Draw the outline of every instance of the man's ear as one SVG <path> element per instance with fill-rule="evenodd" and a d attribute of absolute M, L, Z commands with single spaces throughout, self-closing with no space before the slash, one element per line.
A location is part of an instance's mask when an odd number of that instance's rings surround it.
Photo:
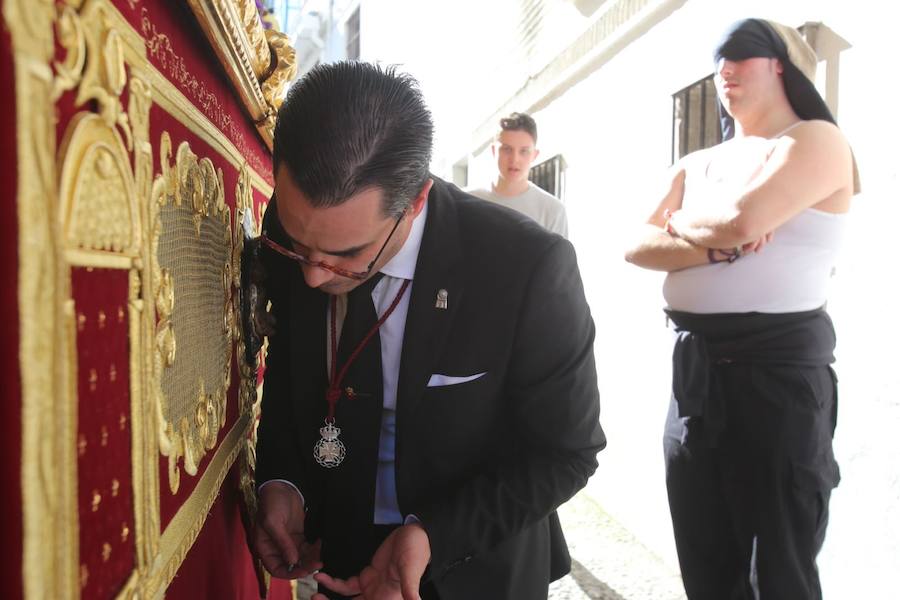
<path fill-rule="evenodd" d="M 433 185 L 433 179 L 429 178 L 426 181 L 421 190 L 413 200 L 410 206 L 412 217 L 415 218 L 419 215 L 424 207 L 431 188 Z"/>
<path fill-rule="evenodd" d="M 781 60 L 776 58 L 775 61 L 775 66 L 776 74 L 781 75 L 783 74 L 784 70 L 784 66 Z"/>
<path fill-rule="evenodd" d="M 532 163 L 537 160 L 538 157 L 540 153 L 540 150 L 536 148 L 535 147 L 534 153 L 532 159 Z"/>

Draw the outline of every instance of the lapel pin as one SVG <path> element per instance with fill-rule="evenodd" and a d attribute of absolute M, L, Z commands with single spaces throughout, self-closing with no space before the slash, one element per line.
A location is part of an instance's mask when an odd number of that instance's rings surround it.
<path fill-rule="evenodd" d="M 448 309 L 448 293 L 446 289 L 440 289 L 437 294 L 435 308 L 440 309 Z"/>

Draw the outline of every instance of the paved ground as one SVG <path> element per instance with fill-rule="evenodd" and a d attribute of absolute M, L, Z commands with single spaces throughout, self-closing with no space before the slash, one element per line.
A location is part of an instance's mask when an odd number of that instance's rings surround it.
<path fill-rule="evenodd" d="M 550 586 L 550 600 L 685 600 L 680 577 L 615 521 L 586 493 L 582 492 L 561 508 L 559 513 L 573 560 L 572 573 Z"/>
<path fill-rule="evenodd" d="M 560 509 L 560 516 L 573 560 L 572 573 L 551 585 L 549 600 L 685 600 L 679 576 L 639 542 L 624 528 L 608 516 L 588 494 L 583 492 Z M 301 580 L 298 585 L 298 600 L 307 600 L 311 594 L 312 587 Z"/>

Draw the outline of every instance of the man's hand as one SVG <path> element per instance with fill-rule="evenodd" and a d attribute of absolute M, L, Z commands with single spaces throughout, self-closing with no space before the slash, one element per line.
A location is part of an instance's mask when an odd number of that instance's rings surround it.
<path fill-rule="evenodd" d="M 742 253 L 746 254 L 748 253 L 761 251 L 763 247 L 769 243 L 773 239 L 774 232 L 769 232 L 758 240 L 744 244 L 742 248 Z"/>
<path fill-rule="evenodd" d="M 259 494 L 259 509 L 252 536 L 254 553 L 261 559 L 266 569 L 277 578 L 294 579 L 306 576 L 322 567 L 319 556 L 320 542 L 310 546 L 304 536 L 304 526 L 305 514 L 302 499 L 295 489 L 281 482 L 274 481 L 262 487 Z"/>
<path fill-rule="evenodd" d="M 358 596 L 365 600 L 418 600 L 420 580 L 431 558 L 430 545 L 427 534 L 420 524 L 415 523 L 399 527 L 389 535 L 374 554 L 371 565 L 367 567 L 357 576 L 344 580 L 333 578 L 324 573 L 319 573 L 314 576 L 316 581 L 335 592 L 347 596 Z M 327 600 L 323 594 L 313 595 L 313 600 Z"/>

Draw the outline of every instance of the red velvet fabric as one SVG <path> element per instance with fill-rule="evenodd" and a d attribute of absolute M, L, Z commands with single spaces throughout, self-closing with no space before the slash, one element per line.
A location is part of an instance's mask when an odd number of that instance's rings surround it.
<path fill-rule="evenodd" d="M 6 489 L 0 522 L 3 534 L 4 555 L 0 596 L 14 599 L 23 597 L 22 564 L 22 545 L 21 434 L 21 382 L 18 356 L 19 336 L 18 290 L 17 185 L 17 164 L 16 111 L 14 106 L 7 102 L 4 110 L 0 111 L 0 130 L 6 133 L 0 143 L 0 199 L 0 221 L 2 228 L 0 235 L 0 283 L 0 302 L 5 320 L 0 351 L 5 368 L 2 400 L 0 404 L 0 421 L 7 424 L 2 436 L 2 477 Z M 0 88 L 8 93 L 16 88 L 9 33 L 5 26 L 0 28 Z"/>
<path fill-rule="evenodd" d="M 219 496 L 210 511 L 205 525 L 166 592 L 166 600 L 193 600 L 203 598 L 222 600 L 257 600 L 260 596 L 252 558 L 247 547 L 244 529 L 241 524 L 240 505 L 237 490 L 239 479 L 238 468 L 236 464 L 230 471 Z M 267 598 L 271 600 L 287 600 L 291 598 L 289 581 L 273 578 Z"/>
<path fill-rule="evenodd" d="M 124 585 L 135 566 L 134 519 L 134 502 L 132 490 L 129 320 L 128 309 L 128 271 L 119 269 L 72 268 L 72 295 L 75 305 L 77 362 L 78 420 L 76 443 L 77 450 L 80 576 L 82 598 L 111 598 Z"/>
<path fill-rule="evenodd" d="M 148 60 L 194 104 L 237 148 L 251 167 L 272 184 L 269 152 L 241 103 L 224 69 L 191 10 L 186 2 L 135 2 L 127 0 L 114 0 L 114 4 L 125 18 L 146 41 Z"/>

